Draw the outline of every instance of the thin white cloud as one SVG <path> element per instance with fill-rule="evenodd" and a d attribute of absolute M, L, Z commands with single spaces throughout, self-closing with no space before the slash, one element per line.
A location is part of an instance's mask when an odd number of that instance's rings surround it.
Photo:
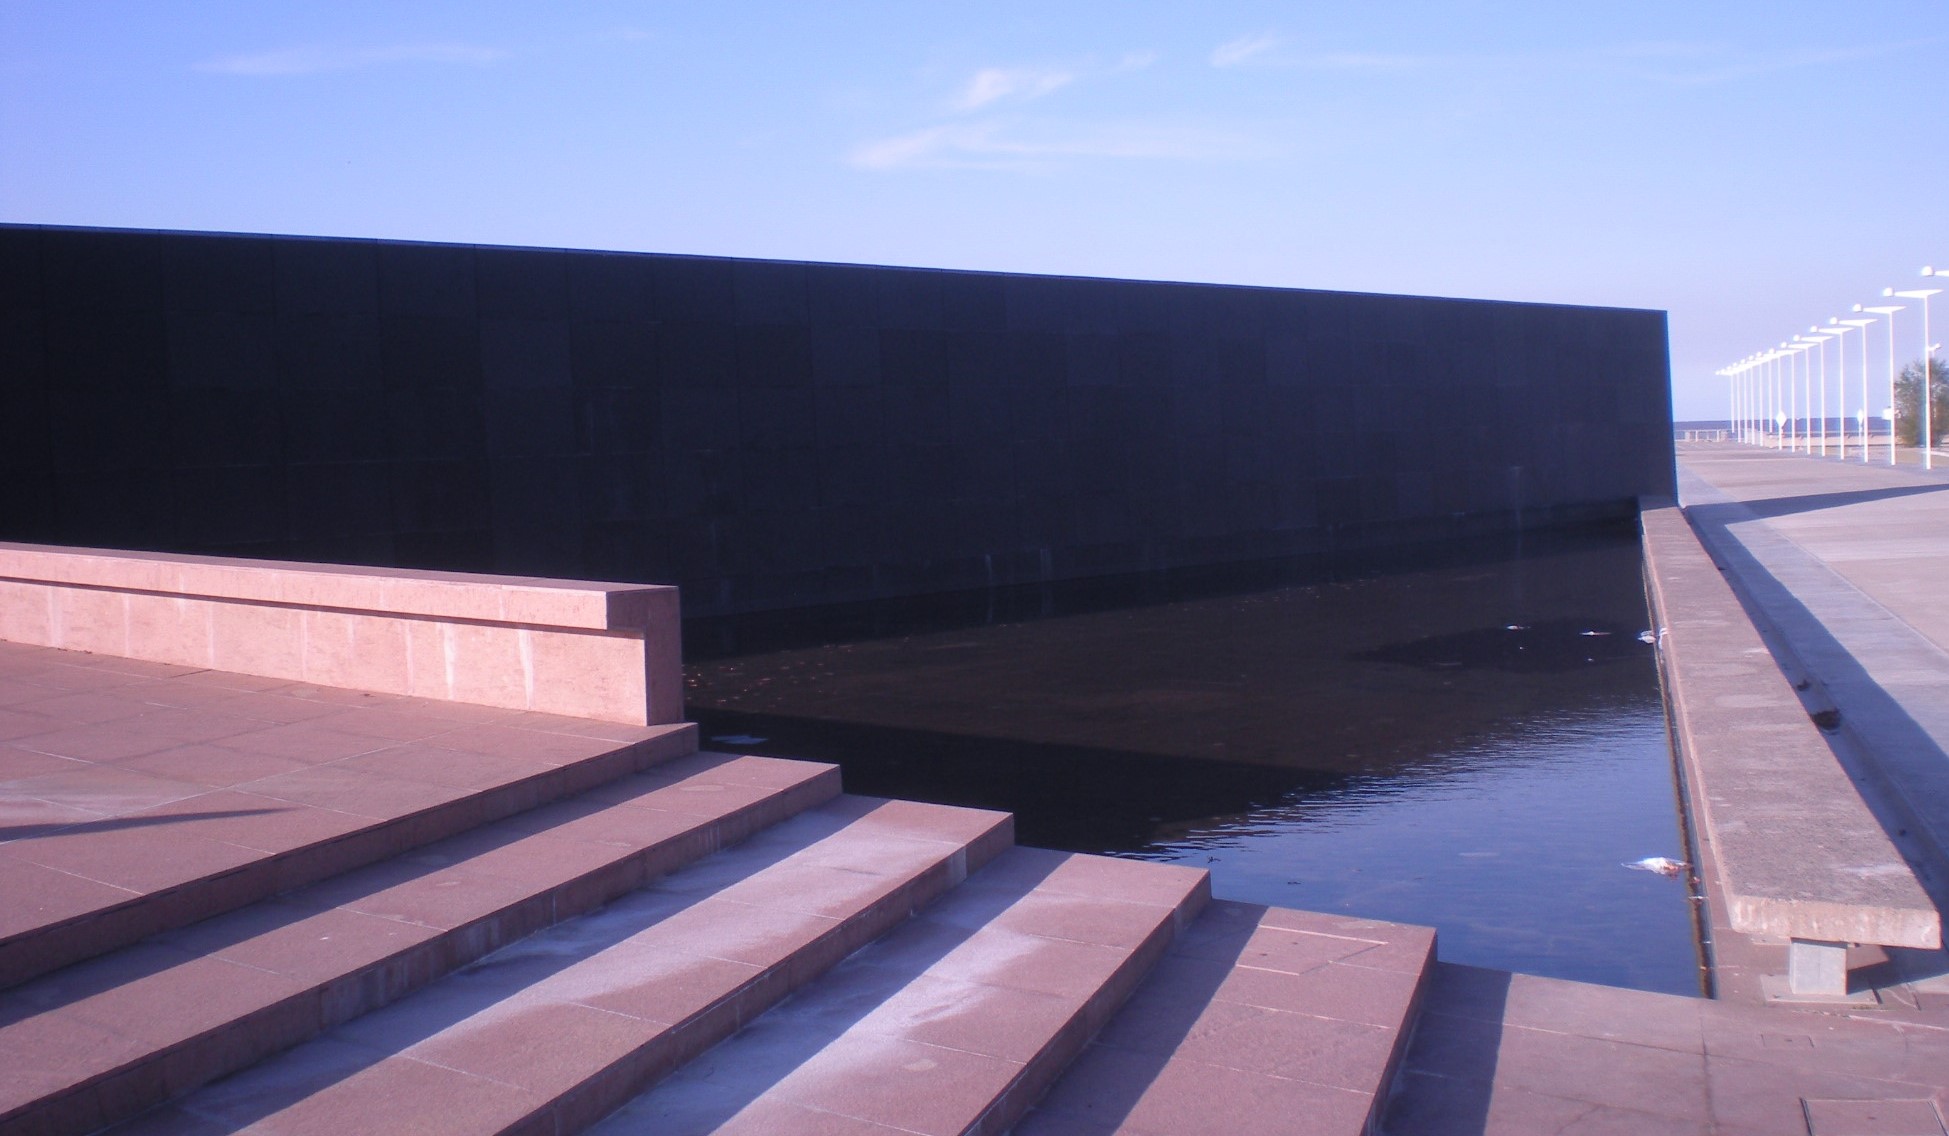
<path fill-rule="evenodd" d="M 1663 50 L 1627 52 L 1624 57 L 1639 59 L 1653 58 L 1677 62 L 1681 60 L 1695 65 L 1688 68 L 1649 72 L 1645 77 L 1675 86 L 1703 86 L 1745 79 L 1787 70 L 1859 62 L 1914 48 L 1941 44 L 1942 38 L 1924 40 L 1834 48 L 1787 50 L 1764 56 L 1740 56 L 1728 51 L 1701 46 L 1666 44 L 1657 46 Z"/>
<path fill-rule="evenodd" d="M 1045 169 L 1065 159 L 1105 159 L 1195 161 L 1244 160 L 1268 156 L 1271 148 L 1247 134 L 1195 124 L 1151 122 L 1080 124 L 1029 124 L 993 120 L 936 125 L 901 135 L 862 143 L 849 154 L 850 163 L 862 169 L 885 170 L 920 168 Z"/>
<path fill-rule="evenodd" d="M 1028 68 L 983 68 L 975 73 L 953 104 L 956 110 L 973 110 L 1004 99 L 1033 100 L 1069 84 L 1078 77 L 1073 70 Z"/>
<path fill-rule="evenodd" d="M 453 43 L 402 44 L 349 49 L 311 46 L 220 58 L 195 64 L 197 70 L 247 76 L 287 76 L 356 69 L 392 64 L 414 62 L 484 66 L 506 57 L 507 52 L 483 46 Z"/>
<path fill-rule="evenodd" d="M 1282 38 L 1270 32 L 1258 32 L 1225 43 L 1213 50 L 1209 58 L 1211 65 L 1220 68 L 1234 67 L 1265 54 L 1282 43 Z"/>

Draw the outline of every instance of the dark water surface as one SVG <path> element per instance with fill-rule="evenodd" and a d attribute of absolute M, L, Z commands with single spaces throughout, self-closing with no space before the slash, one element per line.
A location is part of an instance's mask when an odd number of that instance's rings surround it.
<path fill-rule="evenodd" d="M 1698 955 L 1684 884 L 1621 866 L 1649 855 L 1683 858 L 1665 723 L 1653 660 L 1634 529 L 1604 527 L 1460 545 L 1407 562 L 1293 562 L 686 624 L 688 708 L 717 747 L 841 762 L 849 791 L 1013 810 L 1021 843 L 1206 866 L 1219 897 L 1434 925 L 1446 960 L 1675 993 L 1698 992 Z"/>

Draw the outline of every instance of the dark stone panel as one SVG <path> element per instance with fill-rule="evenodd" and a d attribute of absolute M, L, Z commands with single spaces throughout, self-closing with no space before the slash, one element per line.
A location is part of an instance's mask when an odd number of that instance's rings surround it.
<path fill-rule="evenodd" d="M 491 389 L 483 395 L 483 408 L 489 452 L 496 456 L 553 454 L 564 455 L 577 452 L 577 425 L 574 405 L 562 390 L 538 387 Z"/>
<path fill-rule="evenodd" d="M 1116 372 L 1120 381 L 1139 386 L 1162 387 L 1171 383 L 1175 376 L 1171 365 L 1175 354 L 1173 337 L 1157 329 L 1122 333 L 1116 337 Z"/>
<path fill-rule="evenodd" d="M 379 324 L 375 316 L 364 315 L 328 314 L 280 314 L 276 327 L 276 352 L 280 386 L 350 390 L 379 387 L 381 381 Z"/>
<path fill-rule="evenodd" d="M 815 393 L 815 426 L 817 442 L 824 447 L 861 446 L 877 444 L 884 436 L 884 422 L 881 405 L 882 394 L 878 389 L 870 387 L 821 387 Z"/>
<path fill-rule="evenodd" d="M 740 325 L 806 324 L 809 318 L 809 304 L 806 268 L 803 264 L 783 262 L 736 261 L 732 272 L 735 318 Z"/>
<path fill-rule="evenodd" d="M 827 507 L 868 507 L 889 499 L 894 489 L 888 482 L 889 470 L 886 446 L 876 444 L 856 444 L 822 448 L 818 453 L 819 503 Z"/>
<path fill-rule="evenodd" d="M 580 451 L 594 453 L 652 453 L 661 442 L 661 403 L 654 388 L 606 387 L 576 393 L 577 447 Z"/>
<path fill-rule="evenodd" d="M 1013 385 L 1024 388 L 1054 391 L 1068 382 L 1067 345 L 1065 337 L 1058 333 L 1029 331 L 1011 333 L 1004 342 L 1007 355 L 1005 378 Z"/>
<path fill-rule="evenodd" d="M 164 424 L 168 421 L 169 400 L 162 390 L 151 387 L 132 387 L 105 398 L 100 389 L 56 382 L 48 387 L 49 448 L 55 467 L 65 478 L 86 470 L 155 470 L 165 466 Z M 64 502 L 73 497 L 64 483 Z M 74 517 L 73 511 L 64 507 L 64 517 Z"/>
<path fill-rule="evenodd" d="M 737 332 L 738 375 L 740 384 L 750 388 L 806 387 L 813 381 L 809 330 L 803 325 L 764 324 L 740 327 Z"/>
<path fill-rule="evenodd" d="M 806 449 L 814 447 L 818 442 L 814 394 L 810 389 L 773 388 L 743 391 L 738 398 L 742 448 L 748 452 Z"/>
<path fill-rule="evenodd" d="M 26 309 L 0 310 L 0 467 L 20 468 L 44 464 L 48 458 L 47 418 L 49 413 L 49 381 L 46 371 L 42 322 L 37 311 Z"/>
<path fill-rule="evenodd" d="M 264 311 L 172 311 L 167 317 L 167 367 L 170 384 L 179 388 L 223 387 L 228 389 L 267 391 L 275 387 L 278 378 L 275 318 Z"/>
<path fill-rule="evenodd" d="M 1010 452 L 1005 446 L 985 444 L 963 444 L 950 446 L 949 459 L 952 494 L 958 505 L 973 501 L 1004 502 L 1013 500 L 1016 490 Z"/>
<path fill-rule="evenodd" d="M 498 458 L 491 463 L 489 477 L 496 571 L 514 574 L 576 578 L 587 576 L 581 561 L 584 525 L 577 464 L 572 457 L 526 456 Z"/>
<path fill-rule="evenodd" d="M 1118 337 L 1110 333 L 1078 332 L 1066 336 L 1065 368 L 1067 381 L 1073 386 L 1082 387 L 1115 385 L 1122 381 L 1119 366 L 1121 353 Z"/>
<path fill-rule="evenodd" d="M 43 229 L 41 244 L 41 278 L 49 310 L 106 313 L 147 312 L 159 308 L 162 302 L 161 237 L 152 233 L 58 229 Z"/>
<path fill-rule="evenodd" d="M 280 404 L 286 459 L 294 464 L 383 460 L 391 455 L 392 427 L 388 402 L 377 392 L 362 393 L 352 398 L 339 391 L 296 388 L 282 393 Z"/>
<path fill-rule="evenodd" d="M 667 387 L 731 387 L 737 382 L 739 371 L 738 341 L 732 328 L 722 323 L 670 322 L 658 327 L 659 379 Z"/>
<path fill-rule="evenodd" d="M 822 386 L 867 386 L 879 383 L 881 361 L 879 332 L 869 328 L 815 324 L 810 327 L 808 336 L 813 381 Z"/>
<path fill-rule="evenodd" d="M 482 380 L 489 389 L 565 388 L 571 385 L 571 338 L 568 323 L 560 320 L 483 320 L 480 324 Z"/>
<path fill-rule="evenodd" d="M 742 515 L 772 512 L 802 512 L 816 508 L 819 500 L 818 455 L 816 450 L 748 450 L 741 455 L 742 489 Z"/>
<path fill-rule="evenodd" d="M 157 390 L 166 385 L 168 341 L 164 323 L 159 310 L 123 311 L 61 307 L 49 311 L 43 323 L 46 373 L 50 382 L 58 386 L 79 386 L 96 390 L 105 400 L 122 390 Z"/>
<path fill-rule="evenodd" d="M 164 305 L 173 312 L 244 313 L 268 314 L 276 310 L 277 290 L 276 260 L 271 242 L 255 237 L 211 238 L 172 234 L 161 237 L 162 285 Z"/>
<path fill-rule="evenodd" d="M 478 390 L 482 384 L 482 336 L 479 322 L 471 317 L 388 317 L 380 322 L 380 366 L 384 384 L 392 390 L 442 389 Z"/>
<path fill-rule="evenodd" d="M 553 251 L 485 247 L 475 250 L 475 283 L 477 312 L 484 319 L 560 320 L 570 317 L 569 255 Z M 649 318 L 646 312 L 637 318 Z"/>
<path fill-rule="evenodd" d="M 944 326 L 942 285 L 944 273 L 920 269 L 886 268 L 874 272 L 877 322 L 881 327 L 904 330 L 937 331 Z"/>
<path fill-rule="evenodd" d="M 203 387 L 179 391 L 169 402 L 167 459 L 180 466 L 274 466 L 284 459 L 284 442 L 279 399 L 274 391 Z"/>
<path fill-rule="evenodd" d="M 1063 333 L 1071 328 L 1069 281 L 1061 277 L 1012 276 L 1004 278 L 1003 285 L 1008 328 L 1023 332 Z"/>
<path fill-rule="evenodd" d="M 171 490 L 165 478 L 159 477 L 153 465 L 115 467 L 105 463 L 75 464 L 57 470 L 57 543 L 88 547 L 157 550 L 178 547 L 182 542 L 174 527 Z"/>
<path fill-rule="evenodd" d="M 734 261 L 723 259 L 692 257 L 654 257 L 658 316 L 662 319 L 723 325 L 734 324 L 736 313 L 734 271 Z"/>
<path fill-rule="evenodd" d="M 993 382 L 960 381 L 951 383 L 948 388 L 949 400 L 950 439 L 957 444 L 989 446 L 999 448 L 1005 445 L 1012 435 L 1014 392 Z"/>
<path fill-rule="evenodd" d="M 658 258 L 635 254 L 605 253 L 576 253 L 569 255 L 567 267 L 570 313 L 576 319 L 620 321 L 659 319 L 657 296 Z"/>
<path fill-rule="evenodd" d="M 575 385 L 582 388 L 629 386 L 652 392 L 659 378 L 657 324 L 646 320 L 630 321 L 576 321 L 570 328 L 571 368 Z"/>
<path fill-rule="evenodd" d="M 42 239 L 40 229 L 29 226 L 12 226 L 0 224 L 0 315 L 25 310 L 39 311 L 49 300 L 42 273 Z"/>
<path fill-rule="evenodd" d="M 732 386 L 712 388 L 663 387 L 660 399 L 661 434 L 664 445 L 677 452 L 736 450 L 740 439 L 738 393 Z"/>
<path fill-rule="evenodd" d="M 446 460 L 405 460 L 386 464 L 395 527 L 403 534 L 425 534 L 437 532 L 483 533 L 491 528 L 488 468 L 484 461 Z"/>
<path fill-rule="evenodd" d="M 953 448 L 945 444 L 918 444 L 906 441 L 894 441 L 887 446 L 888 499 L 897 502 L 932 501 L 937 509 L 952 497 L 954 486 Z"/>
<path fill-rule="evenodd" d="M 0 539 L 34 543 L 55 543 L 64 539 L 59 510 L 60 484 L 53 469 L 42 460 L 24 468 L 9 468 L 0 461 Z M 0 436 L 4 436 L 4 427 L 0 427 Z"/>
<path fill-rule="evenodd" d="M 966 331 L 1000 331 L 1009 327 L 1006 288 L 1003 278 L 969 273 L 947 273 L 940 277 L 943 326 L 948 329 Z"/>
<path fill-rule="evenodd" d="M 688 453 L 666 452 L 661 463 L 660 516 L 669 519 L 707 524 L 715 518 L 733 515 L 741 511 L 743 496 L 742 460 L 739 454 L 730 451 Z"/>
<path fill-rule="evenodd" d="M 946 338 L 941 332 L 888 329 L 880 333 L 881 381 L 891 387 L 906 385 L 936 385 L 946 381 Z"/>
<path fill-rule="evenodd" d="M 259 466 L 236 465 L 173 470 L 167 478 L 173 503 L 176 538 L 188 545 L 202 547 L 251 543 L 272 544 L 284 538 L 286 472 L 282 466 L 268 464 Z"/>
<path fill-rule="evenodd" d="M 380 313 L 384 315 L 469 317 L 477 313 L 475 278 L 475 250 L 468 246 L 436 245 L 401 245 L 388 243 L 378 246 L 378 270 Z"/>
<path fill-rule="evenodd" d="M 501 571 L 494 557 L 494 540 L 490 530 L 476 530 L 461 532 L 400 532 L 393 537 L 396 564 L 401 567 L 437 570 L 494 573 Z"/>
<path fill-rule="evenodd" d="M 415 390 L 387 392 L 382 401 L 387 420 L 386 454 L 395 459 L 408 462 L 416 460 L 446 461 L 483 459 L 487 452 L 485 417 L 480 391 L 450 388 L 426 388 Z"/>
<path fill-rule="evenodd" d="M 277 306 L 280 313 L 296 315 L 332 314 L 374 316 L 378 311 L 378 283 L 377 246 L 374 242 L 293 238 L 277 238 L 273 243 L 276 271 Z"/>
<path fill-rule="evenodd" d="M 951 439 L 951 418 L 949 386 L 944 382 L 887 385 L 883 390 L 881 404 L 887 439 L 893 444 L 943 444 Z"/>
<path fill-rule="evenodd" d="M 876 279 L 880 270 L 861 266 L 812 264 L 805 266 L 809 322 L 814 329 L 825 328 L 868 329 L 878 327 Z"/>
<path fill-rule="evenodd" d="M 585 519 L 591 524 L 639 524 L 652 517 L 660 479 L 652 475 L 661 471 L 650 454 L 587 454 L 578 461 L 579 496 Z"/>

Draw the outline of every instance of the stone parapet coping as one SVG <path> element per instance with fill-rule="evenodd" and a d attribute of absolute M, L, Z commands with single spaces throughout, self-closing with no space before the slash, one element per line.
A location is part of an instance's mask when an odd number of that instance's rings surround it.
<path fill-rule="evenodd" d="M 1820 734 L 1723 576 L 1678 508 L 1667 501 L 1647 499 L 1641 511 L 1646 574 L 1676 741 L 1698 815 L 1694 819 L 1715 853 L 1732 929 L 1743 933 L 1817 942 L 1931 948 L 1941 945 L 1940 917 L 1922 886 Z"/>
<path fill-rule="evenodd" d="M 672 587 L 0 543 L 0 640 L 337 686 L 644 725 L 683 720 L 678 592 Z"/>

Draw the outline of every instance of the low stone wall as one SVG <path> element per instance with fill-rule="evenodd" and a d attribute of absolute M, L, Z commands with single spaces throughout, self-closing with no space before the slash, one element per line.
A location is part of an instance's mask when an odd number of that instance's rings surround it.
<path fill-rule="evenodd" d="M 671 587 L 336 566 L 0 543 L 0 640 L 366 690 L 568 715 L 641 725 L 683 720 L 678 593 Z"/>
<path fill-rule="evenodd" d="M 1645 501 L 1641 514 L 1647 581 L 1669 707 L 1696 831 L 1716 864 L 1729 927 L 1743 934 L 1784 938 L 1802 944 L 1833 948 L 1848 942 L 1923 948 L 1940 946 L 1940 916 L 1911 869 L 1814 725 L 1733 591 L 1680 510 L 1669 501 Z"/>

